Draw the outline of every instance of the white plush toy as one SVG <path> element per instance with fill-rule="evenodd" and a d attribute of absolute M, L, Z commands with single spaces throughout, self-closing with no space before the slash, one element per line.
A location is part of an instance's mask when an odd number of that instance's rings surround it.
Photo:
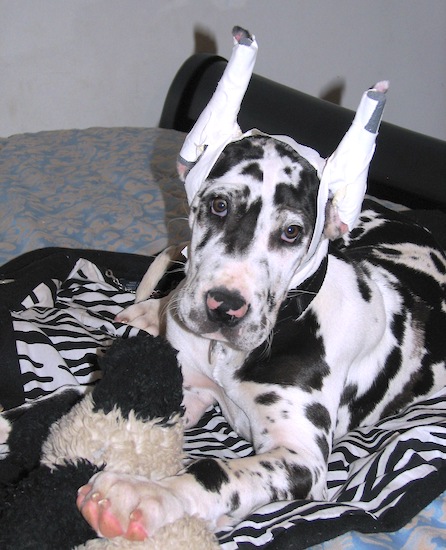
<path fill-rule="evenodd" d="M 119 536 L 110 540 L 98 537 L 81 515 L 76 506 L 77 489 L 87 483 L 92 476 L 102 468 L 141 475 L 154 480 L 177 474 L 183 468 L 182 375 L 176 359 L 176 353 L 166 341 L 144 334 L 133 338 L 118 339 L 106 353 L 101 362 L 104 377 L 86 397 L 71 389 L 22 409 L 14 418 L 6 413 L 0 417 L 0 440 L 3 450 L 9 447 L 9 456 L 0 463 L 1 468 L 21 461 L 20 450 L 40 457 L 40 461 L 29 473 L 0 491 L 0 546 L 1 550 L 66 549 L 112 549 L 176 550 L 180 548 L 215 550 L 219 548 L 215 537 L 202 519 L 187 516 L 162 528 L 153 536 L 142 542 L 127 540 Z M 51 423 L 43 445 L 38 435 L 45 418 L 54 418 L 61 411 L 59 419 Z"/>

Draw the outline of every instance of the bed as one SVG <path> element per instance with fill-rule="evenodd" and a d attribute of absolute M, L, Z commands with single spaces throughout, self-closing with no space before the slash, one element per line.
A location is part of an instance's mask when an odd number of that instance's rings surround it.
<path fill-rule="evenodd" d="M 80 384 L 88 388 L 101 376 L 96 356 L 116 338 L 134 336 L 138 330 L 112 321 L 116 313 L 134 300 L 134 291 L 155 254 L 169 244 L 188 240 L 187 203 L 183 188 L 176 176 L 175 161 L 185 135 L 208 101 L 227 62 L 217 55 L 195 54 L 185 62 L 171 82 L 158 128 L 90 128 L 22 134 L 0 139 L 0 266 L 0 319 L 1 323 L 0 404 L 8 409 L 50 393 L 62 386 Z M 219 533 L 220 545 L 226 550 L 241 548 L 295 549 L 300 548 L 443 548 L 446 544 L 446 390 L 380 423 L 350 433 L 336 443 L 330 460 L 328 502 L 279 502 L 261 508 L 238 525 Z M 446 142 L 383 123 L 370 172 L 368 194 L 428 227 L 446 249 Z M 254 74 L 238 118 L 243 130 L 257 127 L 268 133 L 286 134 L 327 156 L 333 151 L 354 117 L 352 112 Z M 253 452 L 250 444 L 232 431 L 217 408 L 209 409 L 197 427 L 186 432 L 185 449 L 189 456 L 246 456 Z"/>

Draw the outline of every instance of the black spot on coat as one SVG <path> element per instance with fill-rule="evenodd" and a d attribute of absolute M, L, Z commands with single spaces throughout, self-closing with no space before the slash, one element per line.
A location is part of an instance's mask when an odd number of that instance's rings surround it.
<path fill-rule="evenodd" d="M 268 393 L 263 393 L 256 396 L 255 401 L 257 403 L 261 405 L 267 405 L 265 406 L 271 405 L 276 403 L 281 399 L 279 395 L 275 392 L 266 392 Z"/>
<path fill-rule="evenodd" d="M 201 459 L 191 464 L 187 468 L 187 473 L 192 474 L 199 483 L 207 490 L 211 492 L 219 492 L 223 484 L 228 484 L 229 479 L 226 473 L 217 460 L 209 458 L 210 459 Z"/>
<path fill-rule="evenodd" d="M 327 434 L 330 429 L 331 425 L 331 421 L 329 413 L 326 407 L 320 403 L 314 403 L 307 405 L 305 413 L 307 417 L 314 426 L 325 431 Z"/>

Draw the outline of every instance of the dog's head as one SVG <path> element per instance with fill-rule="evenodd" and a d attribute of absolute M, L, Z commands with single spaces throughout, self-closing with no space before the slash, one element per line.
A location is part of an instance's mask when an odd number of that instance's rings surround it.
<path fill-rule="evenodd" d="M 317 196 L 320 182 L 314 167 L 288 145 L 271 137 L 253 135 L 227 145 L 191 204 L 190 220 L 192 235 L 184 286 L 178 298 L 178 314 L 183 323 L 193 332 L 212 339 L 222 340 L 239 349 L 250 350 L 261 344 L 267 337 L 274 326 L 280 305 L 287 294 L 293 277 L 306 255 L 313 235 L 317 212 Z"/>
<path fill-rule="evenodd" d="M 253 69 L 258 45 L 248 31 L 236 27 L 233 31 L 234 43 L 233 52 L 214 94 L 185 140 L 178 159 L 178 173 L 183 180 L 191 209 L 190 219 L 192 239 L 185 283 L 178 299 L 178 316 L 192 332 L 214 339 L 222 340 L 237 348 L 248 351 L 260 345 L 267 337 L 274 326 L 281 303 L 288 292 L 314 273 L 327 250 L 327 237 L 336 238 L 353 227 L 358 218 L 366 186 L 367 174 L 384 105 L 388 83 L 384 80 L 363 95 L 352 125 L 333 154 L 325 162 L 314 150 L 304 147 L 307 160 L 300 155 L 303 147 L 285 136 L 269 137 L 252 130 L 242 136 L 237 120 L 238 111 Z"/>

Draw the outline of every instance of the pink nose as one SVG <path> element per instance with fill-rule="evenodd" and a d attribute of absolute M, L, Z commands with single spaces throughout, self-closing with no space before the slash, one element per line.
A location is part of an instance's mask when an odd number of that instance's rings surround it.
<path fill-rule="evenodd" d="M 238 291 L 232 291 L 222 288 L 210 290 L 206 296 L 206 306 L 209 319 L 215 322 L 229 326 L 232 326 L 236 324 L 247 314 L 249 307 Z"/>

